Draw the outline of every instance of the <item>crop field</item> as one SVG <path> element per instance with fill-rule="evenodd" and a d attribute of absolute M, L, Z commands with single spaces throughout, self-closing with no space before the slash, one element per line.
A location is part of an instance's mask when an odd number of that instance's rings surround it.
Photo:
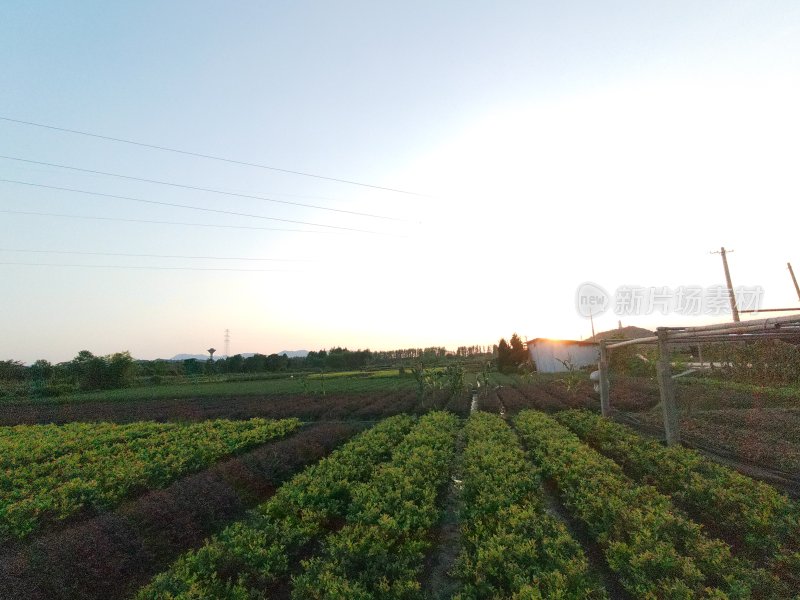
<path fill-rule="evenodd" d="M 171 598 L 418 599 L 571 598 L 793 598 L 800 594 L 800 505 L 777 488 L 747 476 L 686 447 L 669 447 L 626 426 L 597 416 L 593 393 L 586 380 L 567 381 L 550 377 L 510 378 L 501 375 L 478 391 L 480 411 L 469 413 L 470 393 L 421 393 L 393 372 L 368 380 L 374 388 L 283 393 L 261 380 L 262 393 L 242 396 L 239 381 L 223 396 L 193 393 L 155 400 L 140 393 L 135 400 L 93 397 L 73 403 L 14 404 L 0 411 L 7 425 L 0 427 L 0 598 L 162 599 Z M 725 407 L 701 411 L 706 422 L 726 425 Z M 632 402 L 648 384 L 628 382 L 625 394 Z M 790 410 L 781 427 L 793 428 Z M 742 427 L 753 421 L 743 413 Z"/>
<path fill-rule="evenodd" d="M 363 395 L 389 390 L 393 391 L 412 389 L 413 379 L 399 377 L 398 370 L 384 370 L 386 371 L 317 373 L 308 375 L 250 378 L 235 377 L 230 381 L 215 379 L 184 382 L 69 394 L 60 396 L 39 398 L 35 400 L 35 405 L 53 405 L 103 401 L 124 402 L 178 398 L 222 398 L 273 395 L 300 395 L 341 393 Z M 0 403 L 9 406 L 30 403 L 23 398 L 7 398 Z"/>
<path fill-rule="evenodd" d="M 301 424 L 297 419 L 274 421 L 253 419 L 248 421 L 219 420 L 187 425 L 144 422 L 127 425 L 105 424 L 88 424 L 17 426 L 0 429 L 0 465 L 2 469 L 0 511 L 0 542 L 25 537 L 48 521 L 63 520 L 86 508 L 95 511 L 111 507 L 134 490 L 162 487 L 185 473 L 197 470 L 225 456 L 234 454 L 291 432 Z"/>
<path fill-rule="evenodd" d="M 800 484 L 800 389 L 796 385 L 776 387 L 740 384 L 697 377 L 677 379 L 676 397 L 680 411 L 682 435 L 687 443 L 715 454 L 765 468 Z M 662 431 L 662 417 L 657 383 L 653 379 L 637 378 L 621 378 L 611 383 L 611 404 L 625 422 L 635 426 L 640 430 L 657 435 Z"/>
<path fill-rule="evenodd" d="M 246 419 L 255 417 L 277 419 L 296 417 L 308 421 L 344 419 L 359 419 L 370 420 L 402 412 L 421 413 L 436 406 L 443 407 L 449 398 L 442 400 L 442 393 L 429 394 L 422 398 L 411 377 L 401 377 L 395 372 L 379 372 L 370 374 L 348 373 L 343 375 L 298 379 L 276 379 L 156 386 L 86 393 L 68 397 L 17 400 L 0 404 L 0 425 L 107 421 L 121 423 L 145 420 L 164 421 L 199 421 L 209 419 Z M 447 408 L 463 412 L 469 409 L 469 399 L 459 397 Z"/>

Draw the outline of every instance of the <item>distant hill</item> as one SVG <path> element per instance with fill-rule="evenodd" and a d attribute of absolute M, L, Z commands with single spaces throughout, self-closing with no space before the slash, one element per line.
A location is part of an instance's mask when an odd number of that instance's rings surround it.
<path fill-rule="evenodd" d="M 600 341 L 606 339 L 636 339 L 654 336 L 655 332 L 647 329 L 633 326 L 625 326 L 627 327 L 618 328 L 598 333 L 587 341 Z"/>
<path fill-rule="evenodd" d="M 277 353 L 279 355 L 286 354 L 288 358 L 293 358 L 298 357 L 305 358 L 310 352 L 306 350 L 302 350 L 286 351 L 285 350 Z"/>
<path fill-rule="evenodd" d="M 182 361 L 192 359 L 203 361 L 208 360 L 209 356 L 206 352 L 206 354 L 178 354 L 166 360 L 171 361 Z M 284 351 L 286 350 L 275 353 L 281 355 L 286 354 L 288 358 L 301 357 L 306 357 L 310 351 L 304 350 Z M 255 353 L 239 353 L 245 358 L 252 357 Z M 215 358 L 220 358 L 224 356 L 217 353 Z"/>
<path fill-rule="evenodd" d="M 171 361 L 180 361 L 192 359 L 201 360 L 206 360 L 210 357 L 207 353 L 205 354 L 178 354 L 166 360 Z"/>

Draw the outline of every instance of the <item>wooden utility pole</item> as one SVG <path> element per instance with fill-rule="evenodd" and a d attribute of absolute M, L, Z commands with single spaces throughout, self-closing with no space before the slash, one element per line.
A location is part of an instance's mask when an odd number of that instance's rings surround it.
<path fill-rule="evenodd" d="M 600 358 L 599 365 L 601 409 L 602 416 L 606 417 L 610 416 L 609 380 L 608 375 L 608 352 L 605 339 L 600 341 Z"/>
<path fill-rule="evenodd" d="M 733 250 L 727 250 L 722 246 L 719 252 L 711 252 L 715 254 L 721 254 L 723 263 L 729 297 L 733 319 L 734 322 L 740 322 L 740 318 L 732 283 L 726 256 L 727 252 L 733 252 Z"/>
<path fill-rule="evenodd" d="M 670 354 L 668 340 L 668 330 L 664 328 L 657 329 L 659 356 L 657 363 L 657 371 L 663 415 L 666 442 L 669 447 L 680 443 L 680 419 L 675 397 L 675 389 L 671 374 Z"/>
<path fill-rule="evenodd" d="M 793 271 L 791 263 L 787 263 L 788 269 L 789 271 L 795 287 L 798 298 L 800 301 L 800 286 L 798 286 L 798 282 Z"/>

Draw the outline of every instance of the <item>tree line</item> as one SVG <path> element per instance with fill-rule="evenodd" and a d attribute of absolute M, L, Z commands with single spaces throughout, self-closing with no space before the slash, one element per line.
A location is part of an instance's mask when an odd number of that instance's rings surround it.
<path fill-rule="evenodd" d="M 7 391 L 10 386 L 16 386 L 22 394 L 24 386 L 31 394 L 41 396 L 58 395 L 76 390 L 87 391 L 127 387 L 136 383 L 159 383 L 171 379 L 209 375 L 356 370 L 370 368 L 402 366 L 422 362 L 430 366 L 443 365 L 449 361 L 489 354 L 493 348 L 477 346 L 460 346 L 456 352 L 449 352 L 443 347 L 411 348 L 380 351 L 365 349 L 350 350 L 344 346 L 310 352 L 304 357 L 289 357 L 285 354 L 256 354 L 248 356 L 236 355 L 205 360 L 189 359 L 178 361 L 162 360 L 134 360 L 128 351 L 98 357 L 87 350 L 82 350 L 70 361 L 54 364 L 46 360 L 38 360 L 29 366 L 14 360 L 0 361 L 0 382 Z"/>
<path fill-rule="evenodd" d="M 529 354 L 517 333 L 514 333 L 508 342 L 502 337 L 493 353 L 496 358 L 496 366 L 499 371 L 508 373 L 519 371 L 520 367 L 530 362 Z"/>

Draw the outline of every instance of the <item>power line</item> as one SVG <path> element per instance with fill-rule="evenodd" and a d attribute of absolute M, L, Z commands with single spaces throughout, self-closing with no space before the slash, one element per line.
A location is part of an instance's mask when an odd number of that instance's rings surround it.
<path fill-rule="evenodd" d="M 342 234 L 345 232 L 333 231 L 328 231 L 263 227 L 238 225 L 213 224 L 170 221 L 139 219 L 115 217 L 107 217 L 84 215 L 75 215 L 58 213 L 25 211 L 19 211 L 0 209 L 0 213 L 18 215 L 39 216 L 76 219 L 124 222 L 151 224 L 157 224 L 214 228 L 288 232 L 323 234 Z"/>
<path fill-rule="evenodd" d="M 391 235 L 374 231 L 302 221 L 271 217 L 247 213 L 242 213 L 230 211 L 159 201 L 89 191 L 27 182 L 16 180 L 0 179 L 0 182 L 64 191 L 89 195 L 172 207 L 237 216 L 313 226 L 345 231 L 381 235 Z"/>
<path fill-rule="evenodd" d="M 154 270 L 185 271 L 247 272 L 270 272 L 293 273 L 301 273 L 301 271 L 293 271 L 277 269 L 250 269 L 228 268 L 175 267 L 151 266 L 113 265 L 99 265 L 77 264 L 55 263 L 2 262 L 0 262 L 0 266 L 18 266 L 51 267 L 90 268 L 113 269 Z"/>
<path fill-rule="evenodd" d="M 0 120 L 23 125 L 31 126 L 111 141 L 190 156 L 263 169 L 336 182 L 397 193 L 423 197 L 429 197 L 424 194 L 399 189 L 380 186 L 344 179 L 275 167 L 262 164 L 238 160 L 168 147 L 82 131 L 33 122 L 14 119 L 0 116 Z"/>
<path fill-rule="evenodd" d="M 182 259 L 221 260 L 248 261 L 300 262 L 314 262 L 309 259 L 285 259 L 271 258 L 237 257 L 203 256 L 181 255 L 167 255 L 135 253 L 98 252 L 82 251 L 54 250 L 28 249 L 22 249 L 0 248 L 0 252 L 23 253 L 54 254 L 98 256 L 136 257 Z"/>
<path fill-rule="evenodd" d="M 404 219 L 355 211 L 320 206 L 247 194 L 226 191 L 215 189 L 150 179 L 139 177 L 82 168 L 59 164 L 7 156 L 0 156 L 1 159 L 10 160 L 64 169 L 80 172 L 142 182 L 216 194 L 283 204 L 365 217 L 402 222 L 411 222 Z"/>

